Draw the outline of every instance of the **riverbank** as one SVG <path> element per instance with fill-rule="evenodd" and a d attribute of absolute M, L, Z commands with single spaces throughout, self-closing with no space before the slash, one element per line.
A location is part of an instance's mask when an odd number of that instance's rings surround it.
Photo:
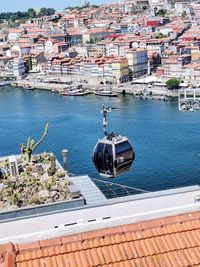
<path fill-rule="evenodd" d="M 139 93 L 143 94 L 144 91 L 151 91 L 152 99 L 164 99 L 169 97 L 170 98 L 177 98 L 178 96 L 178 92 L 169 90 L 165 87 L 153 86 L 150 88 L 145 84 L 133 84 L 129 82 L 126 83 L 117 85 L 110 85 L 112 86 L 105 85 L 101 85 L 101 87 L 109 88 L 111 87 L 113 92 L 115 92 L 121 94 L 131 94 L 135 95 Z M 12 85 L 14 87 L 25 88 L 30 89 L 30 88 L 34 89 L 38 89 L 47 91 L 51 91 L 59 93 L 62 93 L 65 89 L 69 88 L 69 86 L 66 82 L 54 79 L 48 82 L 43 81 L 34 81 L 28 80 L 24 79 L 26 80 L 18 80 L 13 82 Z M 83 89 L 88 90 L 92 93 L 94 93 L 100 86 L 89 84 L 83 83 L 81 84 Z M 77 83 L 73 83 L 74 86 L 78 85 Z"/>
<path fill-rule="evenodd" d="M 12 83 L 11 85 L 12 87 L 30 89 L 28 88 L 37 89 L 48 91 L 52 91 L 52 90 L 59 93 L 60 92 L 62 92 L 66 87 L 65 85 L 65 87 L 61 84 L 52 84 L 43 82 L 39 82 L 23 80 L 17 80 L 13 82 Z"/>

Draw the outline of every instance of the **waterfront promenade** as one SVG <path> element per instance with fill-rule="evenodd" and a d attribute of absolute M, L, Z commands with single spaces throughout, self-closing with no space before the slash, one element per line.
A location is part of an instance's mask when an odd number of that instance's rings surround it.
<path fill-rule="evenodd" d="M 24 88 L 31 87 L 37 89 L 35 88 L 42 90 L 52 91 L 53 90 L 57 92 L 62 92 L 66 87 L 67 89 L 67 85 L 64 86 L 63 84 L 55 83 L 41 82 L 37 81 L 25 80 L 17 80 L 19 81 L 14 81 L 12 84 L 12 86 L 16 87 L 20 87 Z"/>
<path fill-rule="evenodd" d="M 169 90 L 165 87 L 161 86 L 156 86 L 152 85 L 151 88 L 148 88 L 147 84 L 133 84 L 132 82 L 128 82 L 120 84 L 107 85 L 93 84 L 92 81 L 86 83 L 84 82 L 79 82 L 76 80 L 70 80 L 70 78 L 58 78 L 52 77 L 54 78 L 38 79 L 31 79 L 18 80 L 13 82 L 12 85 L 16 87 L 23 87 L 21 88 L 31 87 L 37 89 L 57 92 L 60 93 L 66 89 L 69 88 L 69 84 L 66 84 L 73 81 L 72 86 L 80 85 L 80 83 L 83 87 L 83 89 L 85 89 L 90 90 L 92 93 L 99 88 L 111 88 L 113 92 L 122 93 L 135 94 L 142 91 L 146 90 L 151 91 L 153 95 L 164 96 L 166 96 L 177 97 L 178 95 L 177 91 L 173 91 Z"/>

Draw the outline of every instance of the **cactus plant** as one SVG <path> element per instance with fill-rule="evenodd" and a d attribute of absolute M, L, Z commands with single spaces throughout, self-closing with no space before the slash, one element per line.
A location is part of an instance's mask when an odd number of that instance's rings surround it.
<path fill-rule="evenodd" d="M 28 162 L 30 162 L 33 151 L 35 150 L 44 139 L 45 138 L 48 131 L 48 123 L 46 123 L 45 129 L 43 134 L 41 138 L 35 143 L 35 141 L 29 137 L 27 141 L 27 142 L 26 146 L 23 142 L 23 144 L 21 144 L 21 154 L 24 159 Z"/>

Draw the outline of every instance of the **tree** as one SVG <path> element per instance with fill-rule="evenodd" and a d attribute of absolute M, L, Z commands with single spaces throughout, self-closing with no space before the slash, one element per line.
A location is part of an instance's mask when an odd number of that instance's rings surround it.
<path fill-rule="evenodd" d="M 52 15 L 56 13 L 55 9 L 51 8 L 48 8 L 47 11 L 48 15 Z"/>
<path fill-rule="evenodd" d="M 157 39 L 161 39 L 167 36 L 165 35 L 164 35 L 161 33 L 157 33 L 157 35 L 156 33 L 154 37 Z"/>
<path fill-rule="evenodd" d="M 41 8 L 38 15 L 40 17 L 46 16 L 47 12 L 47 8 Z"/>
<path fill-rule="evenodd" d="M 33 8 L 29 8 L 27 12 L 28 13 L 28 17 L 31 18 L 35 18 L 36 16 L 36 12 Z"/>
<path fill-rule="evenodd" d="M 165 16 L 166 12 L 166 10 L 161 9 L 156 12 L 156 16 Z"/>
<path fill-rule="evenodd" d="M 56 11 L 52 8 L 41 8 L 39 13 L 38 16 L 40 17 L 47 16 L 55 14 Z"/>
<path fill-rule="evenodd" d="M 178 89 L 179 87 L 180 82 L 177 78 L 173 77 L 175 78 L 172 78 L 166 81 L 166 85 L 168 89 L 173 90 L 174 89 Z"/>

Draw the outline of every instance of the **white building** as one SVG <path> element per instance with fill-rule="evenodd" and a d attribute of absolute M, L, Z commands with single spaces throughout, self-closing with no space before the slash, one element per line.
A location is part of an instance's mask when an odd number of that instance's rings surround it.
<path fill-rule="evenodd" d="M 117 44 L 109 43 L 107 44 L 106 45 L 106 56 L 118 56 L 119 54 L 119 46 Z"/>
<path fill-rule="evenodd" d="M 25 64 L 23 59 L 22 58 L 18 58 L 16 59 L 12 62 L 13 70 L 13 76 L 20 79 L 21 78 L 25 75 Z"/>
<path fill-rule="evenodd" d="M 161 54 L 164 50 L 164 43 L 160 40 L 154 39 L 152 39 L 146 42 L 146 49 L 150 51 L 155 52 L 161 55 Z"/>
<path fill-rule="evenodd" d="M 15 45 L 11 47 L 11 55 L 16 56 L 20 56 L 18 57 L 30 55 L 31 46 L 27 45 L 23 45 L 15 44 Z"/>
<path fill-rule="evenodd" d="M 15 41 L 19 38 L 22 33 L 22 29 L 10 29 L 9 32 L 8 37 L 8 41 Z"/>
<path fill-rule="evenodd" d="M 77 52 L 77 53 L 79 56 L 83 56 L 84 58 L 84 56 L 88 57 L 89 55 L 89 51 L 92 47 L 92 45 L 90 44 L 84 44 L 86 45 L 78 46 L 75 48 Z"/>
<path fill-rule="evenodd" d="M 54 44 L 58 41 L 54 40 L 47 40 L 45 44 L 45 52 L 48 53 L 54 53 L 55 49 L 54 51 Z"/>
<path fill-rule="evenodd" d="M 192 14 L 193 12 L 193 7 L 192 9 L 190 0 L 176 0 L 175 5 L 175 10 L 176 14 L 181 15 L 184 13 L 188 14 Z"/>

